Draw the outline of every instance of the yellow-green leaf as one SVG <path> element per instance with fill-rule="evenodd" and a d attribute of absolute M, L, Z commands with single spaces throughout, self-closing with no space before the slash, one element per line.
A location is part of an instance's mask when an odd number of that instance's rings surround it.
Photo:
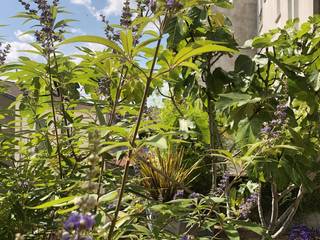
<path fill-rule="evenodd" d="M 52 207 L 54 207 L 60 204 L 65 203 L 71 201 L 76 197 L 74 196 L 69 196 L 71 197 L 66 197 L 53 200 L 42 204 L 34 207 L 27 207 L 30 209 L 42 209 Z"/>
<path fill-rule="evenodd" d="M 94 43 L 102 45 L 112 49 L 119 53 L 121 53 L 123 52 L 121 48 L 114 42 L 105 38 L 97 36 L 87 35 L 81 35 L 83 36 L 78 36 L 67 39 L 63 41 L 60 45 L 73 43 L 82 42 Z"/>

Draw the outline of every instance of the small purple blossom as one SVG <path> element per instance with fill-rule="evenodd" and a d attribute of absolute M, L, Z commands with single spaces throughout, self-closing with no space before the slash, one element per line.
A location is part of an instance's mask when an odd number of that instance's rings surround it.
<path fill-rule="evenodd" d="M 312 231 L 307 226 L 303 225 L 295 225 L 297 226 L 293 226 L 290 231 L 289 240 L 311 240 L 312 238 Z"/>
<path fill-rule="evenodd" d="M 80 217 L 81 217 L 79 213 L 77 212 L 72 212 L 67 220 L 64 224 L 64 229 L 68 231 L 70 231 L 74 229 L 79 229 L 80 225 Z"/>
<path fill-rule="evenodd" d="M 252 208 L 256 205 L 258 198 L 258 192 L 256 191 L 250 195 L 243 204 L 241 204 L 239 208 L 241 217 L 247 219 L 245 218 L 249 218 L 248 217 L 251 212 Z"/>
<path fill-rule="evenodd" d="M 166 5 L 169 7 L 174 7 L 175 1 L 176 0 L 167 0 Z"/>
<path fill-rule="evenodd" d="M 200 198 L 200 194 L 195 192 L 192 192 L 189 196 L 190 199 L 196 199 Z"/>
<path fill-rule="evenodd" d="M 264 121 L 263 126 L 261 129 L 261 134 L 267 139 L 276 139 L 280 137 L 281 136 L 281 132 L 283 129 L 286 123 L 287 117 L 287 112 L 288 107 L 285 102 L 280 102 L 277 106 L 274 115 L 274 119 L 269 122 L 265 122 Z"/>
<path fill-rule="evenodd" d="M 173 198 L 176 199 L 180 199 L 184 197 L 184 190 L 177 190 L 177 191 L 174 196 Z"/>
<path fill-rule="evenodd" d="M 92 229 L 95 223 L 95 221 L 93 215 L 89 214 L 82 214 L 80 217 L 80 225 L 84 227 L 85 229 L 90 230 Z"/>
<path fill-rule="evenodd" d="M 64 232 L 62 235 L 61 240 L 71 240 L 71 236 L 69 232 Z"/>
<path fill-rule="evenodd" d="M 230 175 L 228 172 L 225 172 L 222 177 L 219 183 L 218 184 L 216 191 L 217 194 L 220 195 L 224 193 L 226 188 L 227 187 L 229 183 Z"/>
<path fill-rule="evenodd" d="M 77 230 L 81 228 L 83 228 L 90 231 L 95 223 L 94 216 L 90 214 L 84 214 L 76 212 L 72 212 L 67 220 L 64 224 L 64 229 L 68 231 Z"/>

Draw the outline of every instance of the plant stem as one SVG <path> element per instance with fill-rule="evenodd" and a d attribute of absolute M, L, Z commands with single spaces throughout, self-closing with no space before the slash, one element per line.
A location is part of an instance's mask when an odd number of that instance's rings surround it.
<path fill-rule="evenodd" d="M 53 116 L 54 128 L 56 140 L 58 157 L 59 165 L 60 178 L 63 179 L 62 160 L 60 145 L 59 138 L 58 130 L 57 125 L 56 113 L 54 103 L 53 87 L 52 86 L 53 82 L 51 72 L 51 65 L 50 60 L 51 62 L 50 53 L 48 53 L 48 64 L 49 82 L 50 96 L 52 112 Z"/>
<path fill-rule="evenodd" d="M 264 227 L 266 227 L 266 220 L 265 222 L 264 212 L 262 207 L 262 203 L 261 200 L 262 202 L 261 193 L 262 189 L 262 185 L 260 182 L 259 186 L 258 197 L 257 201 L 258 209 L 259 216 L 261 225 Z"/>
<path fill-rule="evenodd" d="M 273 227 L 274 228 L 277 218 L 278 220 L 279 203 L 279 199 L 278 201 L 279 196 L 277 190 L 277 186 L 275 182 L 273 180 L 271 184 L 272 200 L 272 205 L 270 221 L 268 228 L 268 232 L 272 231 Z"/>
<path fill-rule="evenodd" d="M 143 98 L 141 102 L 140 109 L 136 124 L 135 130 L 132 137 L 131 144 L 134 148 L 135 147 L 135 143 L 138 133 L 142 119 L 144 109 L 150 88 L 151 83 L 153 78 L 153 74 L 154 70 L 157 60 L 160 47 L 162 38 L 162 33 L 160 32 L 159 40 L 158 40 L 156 48 L 155 53 L 150 71 L 149 77 L 147 79 L 144 93 Z M 112 240 L 114 230 L 120 209 L 125 187 L 128 175 L 129 168 L 130 164 L 130 159 L 132 155 L 132 150 L 130 150 L 128 159 L 126 162 L 123 176 L 121 185 L 117 204 L 113 220 L 111 223 L 110 229 L 109 231 L 108 240 Z"/>
<path fill-rule="evenodd" d="M 117 105 L 118 105 L 121 94 L 121 90 L 123 85 L 123 83 L 126 77 L 128 72 L 128 68 L 126 67 L 125 73 L 123 73 L 125 66 L 124 66 L 121 71 L 120 81 L 119 82 L 117 87 L 115 99 L 113 103 L 112 111 L 109 118 L 107 125 L 110 126 L 112 125 L 113 120 L 115 116 Z M 101 193 L 102 181 L 104 169 L 105 162 L 104 158 L 103 158 L 101 163 L 99 175 L 97 195 L 97 201 L 98 203 Z M 97 209 L 96 207 L 95 212 Z"/>
<path fill-rule="evenodd" d="M 209 118 L 209 122 L 210 138 L 210 149 L 212 150 L 214 149 L 216 145 L 215 136 L 215 129 L 214 124 L 215 118 L 214 114 L 213 107 L 209 93 L 207 93 L 208 108 L 207 110 Z M 212 194 L 215 192 L 217 184 L 217 172 L 216 161 L 215 157 L 212 157 L 211 164 L 211 187 L 210 193 Z"/>
<path fill-rule="evenodd" d="M 295 200 L 292 206 L 290 207 L 291 209 L 288 215 L 286 220 L 285 221 L 279 229 L 279 230 L 272 235 L 272 238 L 275 239 L 281 234 L 282 234 L 284 230 L 288 227 L 292 220 L 301 202 L 304 195 L 304 189 L 302 185 L 301 185 L 299 189 L 299 191 Z"/>

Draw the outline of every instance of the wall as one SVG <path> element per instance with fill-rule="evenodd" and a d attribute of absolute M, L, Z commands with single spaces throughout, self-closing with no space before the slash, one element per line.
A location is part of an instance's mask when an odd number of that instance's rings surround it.
<path fill-rule="evenodd" d="M 314 0 L 258 0 L 258 31 L 260 35 L 272 29 L 279 27 L 283 27 L 287 21 L 287 20 L 295 18 L 299 18 L 302 23 L 308 20 L 308 18 L 314 14 Z"/>
<path fill-rule="evenodd" d="M 257 35 L 257 0 L 234 0 L 234 9 L 222 9 L 220 8 L 216 9 L 228 17 L 232 23 L 232 29 L 234 33 L 234 36 L 239 45 L 242 46 L 247 40 L 251 39 Z M 223 57 L 216 65 L 216 67 L 221 67 L 224 69 L 229 71 L 234 69 L 234 65 L 235 57 L 232 58 L 228 57 Z M 247 54 L 253 56 L 256 52 L 248 50 L 243 50 L 242 53 Z"/>

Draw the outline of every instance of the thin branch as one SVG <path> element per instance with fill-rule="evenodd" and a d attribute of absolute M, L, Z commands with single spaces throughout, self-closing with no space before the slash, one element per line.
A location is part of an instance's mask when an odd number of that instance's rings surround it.
<path fill-rule="evenodd" d="M 261 203 L 262 199 L 261 196 L 262 184 L 260 183 L 258 194 L 257 204 L 258 206 L 258 211 L 261 224 L 264 227 L 266 227 L 266 223 L 264 215 L 263 207 L 262 206 L 262 201 Z"/>
<path fill-rule="evenodd" d="M 299 191 L 297 195 L 296 199 L 292 205 L 291 210 L 288 215 L 287 219 L 285 221 L 282 225 L 277 232 L 272 235 L 272 238 L 276 239 L 280 234 L 282 234 L 289 225 L 291 223 L 292 219 L 294 216 L 301 202 L 304 195 L 304 189 L 302 185 L 301 185 L 299 189 Z"/>
<path fill-rule="evenodd" d="M 153 74 L 157 60 L 158 60 L 158 56 L 161 44 L 162 36 L 162 32 L 164 31 L 160 31 L 160 37 L 159 37 L 155 51 L 155 53 L 151 67 L 149 75 L 147 79 L 144 93 L 143 98 L 141 102 L 139 114 L 137 119 L 136 126 L 134 132 L 132 136 L 131 144 L 134 148 L 135 147 L 135 143 L 143 116 L 144 109 L 149 92 L 151 83 L 153 78 Z M 124 194 L 124 190 L 126 183 L 128 175 L 130 163 L 130 159 L 132 156 L 132 150 L 130 150 L 129 153 L 129 157 L 127 161 L 126 162 L 123 176 L 120 190 L 117 204 L 115 212 L 114 217 L 111 223 L 109 232 L 108 236 L 108 240 L 112 240 L 114 230 L 117 220 L 121 205 L 122 199 Z M 164 25 L 166 21 L 166 15 L 163 22 Z M 163 25 L 159 30 L 163 30 Z"/>
<path fill-rule="evenodd" d="M 62 163 L 62 158 L 60 146 L 58 130 L 57 125 L 56 112 L 54 104 L 53 86 L 52 88 L 52 86 L 53 82 L 51 72 L 51 65 L 50 61 L 51 61 L 50 57 L 50 53 L 48 53 L 48 67 L 49 81 L 50 99 L 52 112 L 53 116 L 54 128 L 56 141 L 57 147 L 58 158 L 59 166 L 60 177 L 62 180 L 63 176 Z"/>

